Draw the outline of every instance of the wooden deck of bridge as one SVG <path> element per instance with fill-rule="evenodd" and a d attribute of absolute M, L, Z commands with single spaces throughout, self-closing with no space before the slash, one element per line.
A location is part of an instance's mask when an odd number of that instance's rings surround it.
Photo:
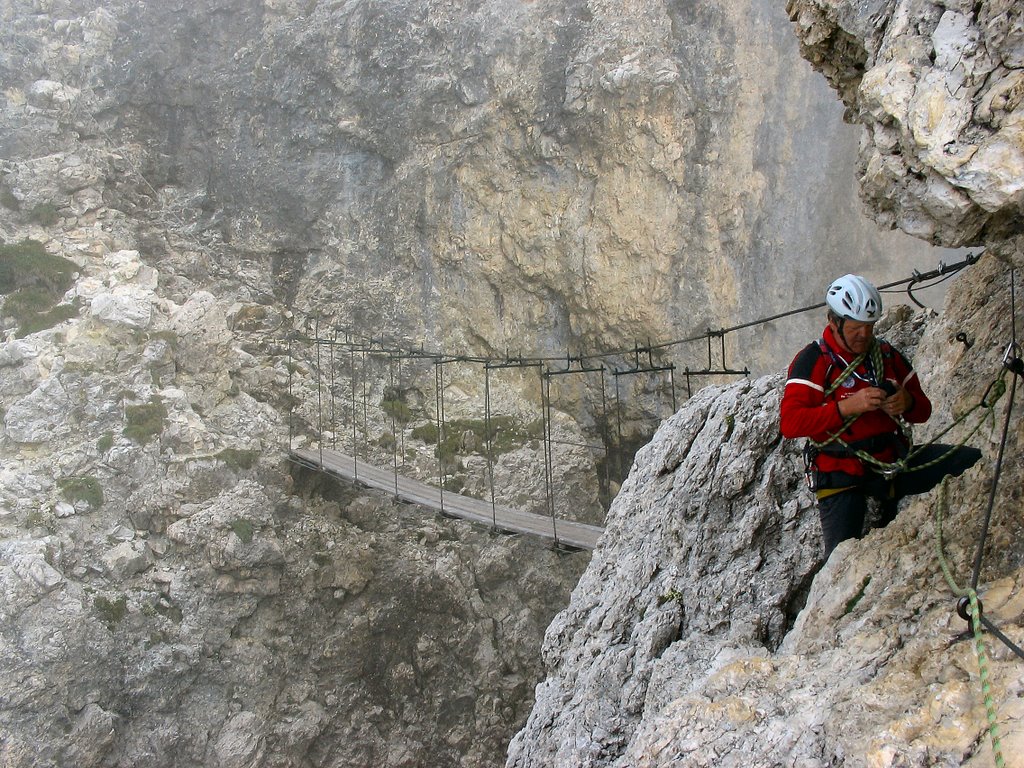
<path fill-rule="evenodd" d="M 293 449 L 290 453 L 291 459 L 302 465 L 331 475 L 340 479 L 392 494 L 404 500 L 448 515 L 498 528 L 505 531 L 535 535 L 552 540 L 557 544 L 593 550 L 604 528 L 572 521 L 516 510 L 449 491 L 442 492 L 439 488 L 372 465 L 337 451 L 325 449 Z"/>

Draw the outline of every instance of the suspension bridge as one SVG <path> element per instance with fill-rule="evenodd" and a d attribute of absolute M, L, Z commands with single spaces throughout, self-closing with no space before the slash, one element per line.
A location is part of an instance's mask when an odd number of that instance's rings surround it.
<path fill-rule="evenodd" d="M 624 391 L 636 377 L 661 378 L 654 394 L 677 410 L 677 371 L 690 398 L 697 378 L 748 376 L 750 371 L 729 366 L 726 357 L 725 337 L 738 331 L 825 307 L 819 303 L 683 339 L 588 355 L 489 358 L 424 350 L 383 338 L 359 338 L 311 317 L 306 333 L 294 331 L 288 336 L 289 376 L 289 459 L 302 467 L 392 495 L 399 499 L 501 531 L 544 537 L 558 547 L 594 549 L 603 528 L 576 520 L 578 510 L 565 510 L 574 500 L 563 498 L 560 516 L 556 501 L 555 449 L 561 445 L 590 451 L 603 471 L 597 478 L 609 502 L 631 461 L 630 439 L 623 429 Z M 543 491 L 527 504 L 536 511 L 518 509 L 498 501 L 494 470 L 502 431 L 517 430 L 519 441 L 536 440 L 542 450 Z M 552 384 L 568 378 L 584 382 L 594 394 L 596 443 L 565 439 L 554 430 Z M 525 431 L 497 412 L 492 396 L 496 376 L 512 370 L 525 381 L 534 376 L 540 413 L 536 429 Z M 446 373 L 453 365 L 477 367 L 483 378 L 483 418 L 470 424 L 448 416 Z M 485 462 L 486 491 L 472 495 L 460 493 L 455 456 L 461 438 L 475 430 L 477 446 L 461 449 L 482 455 Z M 419 366 L 419 380 L 433 368 L 433 408 L 421 403 L 418 428 L 410 430 L 409 424 L 416 420 L 401 396 L 409 387 L 409 366 Z M 884 291 L 903 286 L 913 302 L 921 307 L 912 290 L 930 281 L 941 282 L 979 259 L 979 253 L 960 262 L 878 287 Z M 434 446 L 435 474 L 429 483 L 416 476 L 423 473 L 407 464 L 406 433 Z M 671 347 L 699 343 L 706 344 L 707 355 L 702 367 L 680 369 L 664 356 Z M 295 373 L 306 369 L 315 380 L 315 399 L 298 397 Z M 371 428 L 370 411 L 377 421 Z"/>

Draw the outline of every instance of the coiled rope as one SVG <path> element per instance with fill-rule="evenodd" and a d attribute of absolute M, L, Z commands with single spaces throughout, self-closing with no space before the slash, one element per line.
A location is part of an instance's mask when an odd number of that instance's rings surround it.
<path fill-rule="evenodd" d="M 1007 368 L 1003 367 L 997 376 L 989 385 L 980 401 L 958 417 L 926 443 L 911 448 L 906 455 L 892 462 L 883 461 L 863 450 L 854 448 L 840 436 L 863 414 L 857 414 L 846 417 L 842 426 L 823 441 L 819 442 L 809 438 L 808 443 L 818 449 L 834 444 L 840 445 L 861 461 L 876 468 L 880 473 L 888 477 L 897 473 L 919 471 L 936 465 L 968 443 L 985 422 L 984 418 L 980 419 L 962 440 L 934 459 L 914 466 L 909 466 L 910 461 L 927 447 L 935 443 L 953 429 L 962 423 L 980 408 L 988 409 L 991 416 L 995 405 L 1006 391 L 1005 377 Z M 874 339 L 869 350 L 855 357 L 836 378 L 823 395 L 826 399 L 870 356 L 875 371 L 883 371 L 881 346 L 878 340 Z M 909 440 L 909 433 L 900 420 L 898 425 Z"/>

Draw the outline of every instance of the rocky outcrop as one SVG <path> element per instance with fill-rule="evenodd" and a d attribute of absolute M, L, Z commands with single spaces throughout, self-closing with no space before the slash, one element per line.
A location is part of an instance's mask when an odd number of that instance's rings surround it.
<path fill-rule="evenodd" d="M 857 169 L 862 195 L 880 226 L 897 227 L 920 238 L 942 245 L 980 244 L 1019 233 L 1024 201 L 1024 10 L 1012 0 L 966 3 L 901 0 L 897 2 L 849 2 L 845 0 L 788 0 L 787 9 L 794 22 L 803 55 L 826 76 L 847 107 L 848 120 L 865 126 Z"/>
<path fill-rule="evenodd" d="M 777 415 L 782 378 L 772 376 L 698 394 L 667 422 L 643 451 L 609 514 L 608 530 L 566 609 L 550 625 L 543 647 L 548 677 L 537 689 L 537 703 L 526 726 L 511 743 L 508 766 L 703 766 L 707 765 L 894 766 L 913 764 L 986 764 L 991 758 L 977 659 L 937 559 L 939 492 L 907 500 L 894 524 L 840 546 L 822 568 L 815 502 L 803 485 L 799 445 L 779 439 Z M 921 443 L 979 401 L 998 372 L 1011 329 L 1008 320 L 992 328 L 988 308 L 1010 300 L 1007 264 L 988 257 L 952 289 L 946 315 L 931 320 L 916 354 L 939 409 Z M 1017 517 L 1022 432 L 1019 397 L 1013 409 L 979 587 L 988 617 L 1019 646 L 1024 642 L 1020 523 Z M 984 449 L 985 462 L 951 484 L 943 531 L 946 557 L 960 586 L 968 584 L 1009 400 L 1000 399 L 995 421 L 971 438 Z M 985 635 L 993 702 L 1007 765 L 1019 765 L 1024 729 L 1019 658 L 992 636 Z M 956 428 L 947 439 L 964 439 L 983 411 Z M 972 347 L 950 341 L 959 331 L 968 333 Z"/>
<path fill-rule="evenodd" d="M 48 240 L 48 247 L 79 259 L 81 272 L 67 300 L 81 302 L 79 315 L 51 330 L 0 343 L 0 381 L 4 403 L 0 466 L 0 763 L 6 765 L 298 765 L 310 761 L 352 765 L 495 764 L 525 714 L 540 667 L 536 651 L 544 628 L 585 565 L 586 555 L 561 554 L 519 537 L 505 537 L 428 516 L 418 509 L 323 484 L 314 474 L 291 477 L 281 448 L 288 443 L 284 403 L 289 357 L 260 335 L 241 337 L 229 331 L 229 311 L 208 292 L 197 291 L 180 304 L 161 296 L 165 275 L 141 263 L 139 252 L 81 230 Z M 104 225 L 116 224 L 118 213 L 102 209 Z"/>
<path fill-rule="evenodd" d="M 985 243 L 989 253 L 953 283 L 941 314 L 927 321 L 914 361 L 937 408 L 918 443 L 943 433 L 947 442 L 969 440 L 983 449 L 984 461 L 949 486 L 945 505 L 939 490 L 905 501 L 895 523 L 839 547 L 819 571 L 812 499 L 799 485 L 800 459 L 793 444 L 777 444 L 778 377 L 700 394 L 667 423 L 641 455 L 610 514 L 608 531 L 567 610 L 555 619 L 545 640 L 546 679 L 526 727 L 510 745 L 509 766 L 624 766 L 783 765 L 820 766 L 989 765 L 993 758 L 983 677 L 968 628 L 956 614 L 957 596 L 940 572 L 943 559 L 960 589 L 971 581 L 975 562 L 986 614 L 1018 649 L 1024 645 L 1022 539 L 1017 514 L 1021 476 L 1020 374 L 1004 369 L 1004 358 L 1020 357 L 1020 276 L 1024 261 L 1019 163 L 1020 8 L 1013 3 L 837 2 L 790 0 L 788 7 L 806 56 L 824 73 L 847 106 L 847 118 L 866 125 L 860 168 L 862 192 L 878 222 L 944 244 Z M 993 634 L 985 633 L 990 703 L 1005 765 L 1020 765 L 1024 744 L 1019 657 Z M 977 433 L 978 404 L 995 402 L 994 412 Z M 902 345 L 912 335 L 904 324 L 887 329 Z M 737 461 L 736 433 L 745 434 L 746 462 Z M 994 401 L 993 381 L 1002 378 L 1010 394 Z"/>
<path fill-rule="evenodd" d="M 288 356 L 283 338 L 310 318 L 468 353 L 563 352 L 676 337 L 818 299 L 816 284 L 836 260 L 881 279 L 910 270 L 902 255 L 935 253 L 877 233 L 851 213 L 845 168 L 853 144 L 824 85 L 798 63 L 783 10 L 774 3 L 544 2 L 198 3 L 0 0 L 0 235 L 5 245 L 31 238 L 79 268 L 48 329 L 21 334 L 5 298 L 0 349 L 0 711 L 4 765 L 493 765 L 524 718 L 540 671 L 536 650 L 542 630 L 577 578 L 582 560 L 320 485 L 283 464 L 290 412 L 301 440 L 326 438 L 312 427 L 313 368 Z M 647 451 L 620 503 L 594 567 L 616 579 L 609 595 L 592 575 L 549 635 L 545 655 L 552 672 L 512 759 L 653 762 L 707 740 L 709 724 L 730 726 L 719 750 L 735 755 L 857 756 L 858 736 L 896 733 L 870 756 L 906 762 L 928 749 L 944 759 L 981 741 L 976 711 L 951 721 L 935 708 L 909 720 L 902 713 L 931 689 L 954 703 L 964 702 L 969 662 L 937 672 L 920 653 L 943 646 L 917 627 L 944 625 L 935 591 L 920 591 L 924 562 L 894 526 L 875 551 L 853 548 L 819 575 L 807 601 L 832 623 L 795 619 L 815 567 L 809 500 L 798 497 L 795 455 L 772 434 L 772 380 L 756 380 L 698 398 Z M 949 339 L 967 331 L 979 356 L 1004 335 L 983 308 L 1007 301 L 1005 288 L 969 289 L 923 345 L 939 373 L 986 368 Z M 998 522 L 986 585 L 1017 582 L 1014 524 Z M 520 446 L 498 468 L 511 488 L 537 488 L 539 461 Z M 1000 718 L 1018 720 L 1004 653 L 992 663 Z M 588 482 L 560 489 L 564 499 L 593 503 L 592 468 L 576 454 L 563 468 Z M 777 329 L 759 338 L 764 357 L 742 362 L 773 367 L 792 337 Z M 1013 633 L 1016 603 L 989 588 L 986 609 Z M 899 712 L 878 705 L 909 679 L 928 681 Z M 880 594 L 897 563 L 910 577 L 895 607 Z M 759 714 L 770 705 L 801 713 L 801 734 Z M 957 405 L 979 382 L 963 376 L 941 394 Z M 865 713 L 851 727 L 805 702 Z M 502 403 L 528 411 L 537 404 L 524 385 Z M 972 285 L 1006 285 L 993 259 Z M 469 375 L 452 383 L 470 405 L 481 382 Z M 993 115 L 1012 112 L 1013 88 L 990 100 Z M 943 724 L 941 743 L 923 742 L 925 716 Z M 961 511 L 950 540 L 968 540 L 970 513 Z M 857 670 L 836 687 L 827 682 L 841 664 Z M 986 239 L 1007 229 L 994 218 L 978 230 Z M 558 420 L 573 439 L 585 418 Z M 671 659 L 690 664 L 692 677 L 676 676 Z M 925 520 L 911 505 L 900 521 Z"/>

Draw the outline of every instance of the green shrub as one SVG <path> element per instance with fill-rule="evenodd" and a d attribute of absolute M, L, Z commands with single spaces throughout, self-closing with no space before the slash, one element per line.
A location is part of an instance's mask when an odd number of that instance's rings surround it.
<path fill-rule="evenodd" d="M 225 448 L 218 453 L 215 458 L 225 463 L 229 468 L 249 470 L 254 466 L 259 456 L 259 452 L 254 450 L 248 450 L 232 448 Z"/>
<path fill-rule="evenodd" d="M 123 431 L 123 435 L 140 444 L 145 445 L 155 436 L 162 432 L 168 415 L 166 408 L 159 397 L 153 396 L 148 404 L 126 406 L 125 413 L 127 424 Z"/>
<path fill-rule="evenodd" d="M 78 316 L 80 305 L 77 299 L 71 304 L 62 304 L 54 306 L 47 310 L 37 311 L 22 309 L 18 311 L 6 311 L 12 306 L 9 300 L 5 305 L 5 311 L 16 319 L 18 324 L 17 338 L 23 338 L 29 334 L 55 327 L 60 323 Z"/>
<path fill-rule="evenodd" d="M 413 420 L 413 412 L 406 401 L 404 392 L 395 387 L 389 387 L 385 389 L 380 405 L 385 415 L 393 419 L 400 424 L 407 424 Z"/>
<path fill-rule="evenodd" d="M 436 424 L 430 422 L 417 426 L 411 432 L 411 437 L 427 444 L 436 444 L 438 439 L 438 429 Z"/>
<path fill-rule="evenodd" d="M 60 215 L 56 206 L 51 202 L 35 204 L 29 214 L 29 220 L 44 227 L 55 226 L 60 220 Z"/>
<path fill-rule="evenodd" d="M 465 478 L 458 475 L 454 475 L 447 478 L 444 483 L 445 490 L 455 493 L 461 493 L 465 487 Z"/>
<path fill-rule="evenodd" d="M 866 576 L 863 580 L 857 593 L 850 598 L 846 603 L 844 611 L 844 616 L 852 612 L 857 605 L 864 596 L 871 581 L 871 576 Z"/>
<path fill-rule="evenodd" d="M 254 532 L 254 527 L 251 521 L 243 518 L 236 518 L 230 522 L 231 529 L 235 534 L 243 543 L 248 544 L 253 540 Z"/>
<path fill-rule="evenodd" d="M 671 601 L 677 602 L 680 606 L 684 606 L 685 602 L 685 596 L 679 590 L 672 588 L 665 593 L 657 597 L 657 604 L 659 607 Z"/>
<path fill-rule="evenodd" d="M 114 445 L 114 437 L 112 433 L 108 432 L 102 435 L 97 441 L 96 447 L 101 452 L 106 452 Z"/>
<path fill-rule="evenodd" d="M 126 598 L 122 596 L 113 601 L 101 595 L 94 598 L 93 606 L 96 613 L 101 620 L 107 625 L 109 629 L 113 629 L 127 614 L 127 603 Z"/>
<path fill-rule="evenodd" d="M 406 424 L 412 420 L 413 414 L 408 405 L 400 400 L 395 399 L 389 400 L 386 399 L 381 401 L 381 407 L 385 415 L 393 419 L 400 424 Z"/>
<path fill-rule="evenodd" d="M 69 503 L 73 504 L 80 500 L 88 503 L 91 509 L 96 510 L 102 506 L 104 499 L 102 488 L 98 480 L 89 476 L 77 476 L 58 480 L 57 483 L 64 497 Z"/>
<path fill-rule="evenodd" d="M 543 437 L 543 420 L 539 419 L 526 425 L 517 422 L 513 417 L 505 416 L 491 417 L 489 434 L 494 457 L 513 450 Z M 449 461 L 460 453 L 463 433 L 469 432 L 475 435 L 481 452 L 486 452 L 488 435 L 487 422 L 481 419 L 456 419 L 445 424 L 444 437 L 437 452 L 442 459 Z M 427 423 L 415 427 L 411 433 L 412 438 L 430 444 L 438 444 L 438 429 L 435 423 Z"/>
<path fill-rule="evenodd" d="M 73 276 L 78 269 L 77 265 L 65 258 L 47 252 L 42 243 L 27 238 L 19 244 L 0 244 L 0 294 L 8 294 L 25 287 L 37 286 L 62 295 L 70 287 Z"/>
<path fill-rule="evenodd" d="M 0 294 L 6 296 L 3 308 L 3 314 L 14 317 L 18 324 L 18 336 L 22 337 L 30 333 L 51 327 L 78 314 L 78 304 L 61 305 L 57 304 L 71 285 L 78 267 L 68 259 L 48 253 L 41 243 L 30 239 L 17 244 L 0 244 Z"/>
<path fill-rule="evenodd" d="M 20 202 L 11 189 L 4 185 L 0 185 L 0 206 L 12 211 L 16 212 L 20 210 Z"/>
<path fill-rule="evenodd" d="M 176 624 L 180 624 L 183 618 L 183 613 L 180 608 L 174 605 L 166 603 L 158 599 L 154 606 L 157 613 L 167 618 Z"/>

